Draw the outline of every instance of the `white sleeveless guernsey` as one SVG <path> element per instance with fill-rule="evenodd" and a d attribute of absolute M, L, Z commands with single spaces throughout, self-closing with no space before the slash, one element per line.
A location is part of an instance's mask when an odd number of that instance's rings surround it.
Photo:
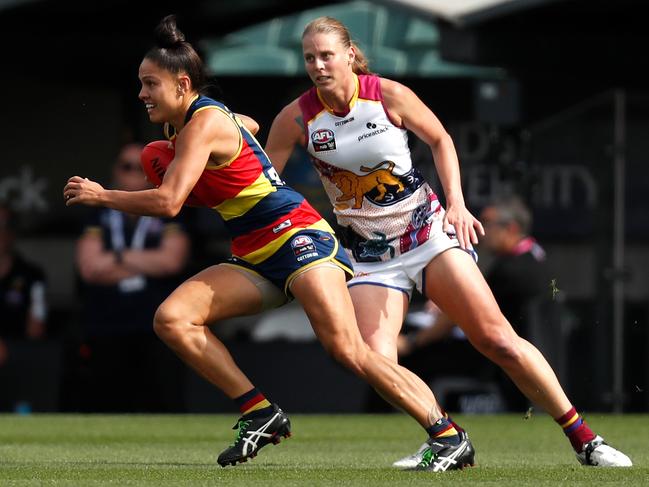
<path fill-rule="evenodd" d="M 442 219 L 444 212 L 435 194 L 412 164 L 406 130 L 392 123 L 384 106 L 379 77 L 372 75 L 355 75 L 356 89 L 347 113 L 335 113 L 323 100 L 315 87 L 303 94 L 299 99 L 307 140 L 307 149 L 318 172 L 342 230 L 337 232 L 343 244 L 356 262 L 374 262 L 387 261 L 421 245 L 429 239 L 432 223 Z"/>

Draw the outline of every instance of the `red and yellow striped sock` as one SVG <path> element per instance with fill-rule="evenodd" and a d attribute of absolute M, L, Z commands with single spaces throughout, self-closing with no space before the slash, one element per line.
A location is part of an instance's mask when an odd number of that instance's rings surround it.
<path fill-rule="evenodd" d="M 452 423 L 446 417 L 442 417 L 426 429 L 431 438 L 438 440 L 449 441 L 455 444 L 455 440 L 459 441 L 458 432 Z"/>
<path fill-rule="evenodd" d="M 266 398 L 257 388 L 253 388 L 253 389 L 234 399 L 240 411 L 242 416 L 255 412 L 263 413 L 265 409 L 272 409 L 272 405 Z"/>
<path fill-rule="evenodd" d="M 579 454 L 583 449 L 583 445 L 594 439 L 596 435 L 592 431 L 580 415 L 579 415 L 573 406 L 570 410 L 560 417 L 554 419 L 562 428 L 565 434 L 568 438 L 574 450 Z"/>
<path fill-rule="evenodd" d="M 441 409 L 441 410 L 444 416 L 454 427 L 458 433 L 464 431 L 464 429 L 456 423 L 448 413 L 447 411 L 442 408 Z"/>

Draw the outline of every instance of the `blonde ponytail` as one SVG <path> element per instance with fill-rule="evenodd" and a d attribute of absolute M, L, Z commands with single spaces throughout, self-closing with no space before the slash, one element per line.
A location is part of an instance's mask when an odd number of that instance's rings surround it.
<path fill-rule="evenodd" d="M 351 46 L 354 50 L 355 54 L 355 58 L 353 64 L 352 69 L 355 74 L 372 74 L 372 72 L 370 71 L 367 58 L 362 50 L 352 41 Z"/>

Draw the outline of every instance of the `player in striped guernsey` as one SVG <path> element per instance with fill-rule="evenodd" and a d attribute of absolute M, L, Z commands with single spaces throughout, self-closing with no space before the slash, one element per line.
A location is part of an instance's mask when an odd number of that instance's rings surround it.
<path fill-rule="evenodd" d="M 269 257 L 292 236 L 304 227 L 331 233 L 331 228 L 301 195 L 283 183 L 264 152 L 244 123 L 222 103 L 202 95 L 196 95 L 188 108 L 184 121 L 185 125 L 205 111 L 213 110 L 231 121 L 240 133 L 235 153 L 222 162 L 209 159 L 199 179 L 192 189 L 192 197 L 204 206 L 212 208 L 221 216 L 232 239 L 232 252 L 238 265 L 259 264 Z M 165 130 L 168 138 L 175 144 L 176 138 L 174 127 L 167 123 Z"/>
<path fill-rule="evenodd" d="M 101 205 L 136 214 L 175 216 L 186 201 L 212 208 L 221 215 L 232 235 L 232 257 L 228 262 L 207 268 L 181 285 L 161 304 L 154 318 L 154 330 L 182 359 L 237 403 L 242 413 L 236 442 L 219 456 L 218 461 L 223 467 L 255 456 L 259 448 L 289 434 L 291 425 L 286 415 L 259 392 L 236 364 L 223 344 L 210 331 L 207 325 L 229 317 L 252 314 L 283 304 L 294 297 L 301 302 L 321 343 L 334 358 L 376 388 L 385 397 L 423 423 L 428 414 L 427 403 L 418 396 L 424 385 L 418 377 L 371 349 L 363 340 L 354 319 L 354 309 L 345 283 L 352 273 L 349 260 L 327 223 L 301 196 L 282 182 L 249 129 L 255 124 L 249 119 L 236 116 L 223 105 L 200 94 L 203 79 L 201 60 L 176 27 L 174 17 L 166 17 L 157 28 L 158 46 L 149 51 L 140 65 L 139 75 L 142 85 L 139 97 L 144 102 L 151 121 L 168 124 L 167 132 L 174 145 L 174 156 L 157 188 L 132 192 L 106 190 L 96 182 L 77 176 L 70 178 L 64 189 L 66 204 Z"/>
<path fill-rule="evenodd" d="M 322 181 L 342 230 L 339 235 L 354 265 L 355 277 L 348 283 L 361 333 L 371 348 L 397 362 L 396 342 L 414 287 L 438 305 L 464 332 L 477 349 L 504 369 L 524 394 L 550 414 L 564 427 L 581 463 L 592 465 L 629 466 L 631 462 L 626 455 L 602 443 L 575 412 L 548 363 L 534 346 L 518 336 L 504 317 L 470 254 L 479 234 L 485 235 L 482 225 L 465 207 L 460 180 L 459 164 L 452 140 L 431 110 L 409 89 L 400 83 L 373 75 L 369 70 L 363 54 L 352 41 L 346 27 L 334 18 L 322 17 L 311 21 L 304 29 L 302 43 L 306 71 L 315 86 L 285 107 L 274 120 L 265 150 L 280 173 L 297 143 L 305 146 Z M 458 468 L 465 453 L 460 451 L 469 440 L 463 431 L 446 416 L 429 390 L 424 388 L 420 393 L 427 400 L 430 411 L 428 422 L 422 424 L 431 436 L 418 452 L 395 465 L 436 471 Z M 447 209 L 442 208 L 436 195 L 412 165 L 408 144 L 407 129 L 429 145 L 446 197 Z"/>

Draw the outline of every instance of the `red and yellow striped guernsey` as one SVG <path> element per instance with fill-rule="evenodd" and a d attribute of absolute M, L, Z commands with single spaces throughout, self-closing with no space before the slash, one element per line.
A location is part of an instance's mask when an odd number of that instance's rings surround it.
<path fill-rule="evenodd" d="M 185 123 L 189 122 L 194 115 L 202 110 L 213 109 L 219 110 L 229 117 L 239 130 L 240 140 L 238 151 L 230 160 L 218 165 L 208 162 L 192 193 L 204 206 L 211 208 L 220 214 L 232 238 L 232 254 L 252 264 L 260 263 L 271 255 L 294 234 L 302 229 L 311 228 L 333 233 L 331 227 L 310 205 L 303 196 L 285 184 L 274 169 L 269 159 L 255 138 L 245 127 L 239 118 L 221 103 L 204 96 L 199 96 L 193 101 L 186 115 Z M 167 125 L 164 130 L 167 138 L 173 142 L 175 138 L 174 128 Z"/>

